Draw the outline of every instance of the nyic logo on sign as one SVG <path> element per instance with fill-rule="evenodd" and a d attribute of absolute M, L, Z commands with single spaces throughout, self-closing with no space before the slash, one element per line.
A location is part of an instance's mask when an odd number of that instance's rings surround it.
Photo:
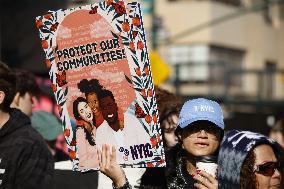
<path fill-rule="evenodd" d="M 197 105 L 199 106 L 194 106 L 194 109 L 197 113 L 198 111 L 205 112 L 210 112 L 214 113 L 215 112 L 213 107 L 212 106 L 204 105 Z"/>

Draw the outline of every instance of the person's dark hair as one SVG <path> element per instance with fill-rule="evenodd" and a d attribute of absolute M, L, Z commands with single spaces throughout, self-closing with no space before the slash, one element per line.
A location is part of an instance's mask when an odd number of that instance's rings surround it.
<path fill-rule="evenodd" d="M 77 85 L 79 90 L 83 93 L 85 93 L 85 97 L 86 96 L 91 93 L 95 93 L 97 94 L 101 91 L 103 90 L 103 86 L 101 85 L 97 79 L 92 79 L 90 80 L 84 79 L 80 81 Z"/>
<path fill-rule="evenodd" d="M 10 110 L 10 105 L 12 102 L 16 92 L 15 93 L 16 82 L 16 78 L 14 74 L 9 68 L 7 65 L 0 61 L 0 91 L 3 91 L 5 94 L 5 96 L 2 104 L 0 104 L 0 110 L 7 112 Z"/>
<path fill-rule="evenodd" d="M 34 96 L 39 97 L 41 91 L 37 83 L 36 82 L 35 76 L 30 72 L 23 70 L 15 70 L 16 80 L 16 92 L 19 92 L 20 96 L 24 96 L 27 93 L 29 93 Z"/>
<path fill-rule="evenodd" d="M 157 86 L 155 86 L 155 93 L 157 101 L 159 118 L 160 118 L 160 122 L 161 122 L 166 119 L 173 114 L 178 116 L 182 106 L 182 100 L 178 97 L 172 93 Z M 162 130 L 164 129 L 162 128 L 161 128 Z"/>
<path fill-rule="evenodd" d="M 255 163 L 255 154 L 253 150 L 251 150 L 248 154 L 244 161 L 241 169 L 240 180 L 240 189 L 256 189 L 257 184 L 256 181 L 256 175 L 254 174 L 253 167 Z"/>
<path fill-rule="evenodd" d="M 9 69 L 8 65 L 1 61 L 0 62 L 0 75 L 5 74 L 3 73 L 8 73 L 12 72 L 10 68 Z"/>
<path fill-rule="evenodd" d="M 84 102 L 87 103 L 87 100 L 86 99 L 82 97 L 78 97 L 73 103 L 73 114 L 75 119 L 79 121 L 81 120 L 86 121 L 82 119 L 80 115 L 78 110 L 78 106 L 80 102 Z M 95 142 L 91 133 L 84 127 L 81 128 L 83 128 L 86 135 L 86 139 L 89 143 L 90 145 L 94 146 L 95 144 Z M 94 116 L 93 123 L 95 126 L 95 118 Z"/>
<path fill-rule="evenodd" d="M 105 90 L 100 91 L 100 93 L 98 93 L 98 98 L 101 99 L 105 97 L 106 97 L 110 96 L 115 102 L 115 98 L 112 92 L 108 90 L 104 89 Z"/>

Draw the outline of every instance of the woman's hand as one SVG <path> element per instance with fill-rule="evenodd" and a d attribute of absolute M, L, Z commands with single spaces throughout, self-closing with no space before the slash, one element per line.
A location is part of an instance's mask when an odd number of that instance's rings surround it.
<path fill-rule="evenodd" d="M 193 185 L 198 189 L 218 189 L 218 182 L 213 176 L 209 174 L 204 171 L 200 170 L 197 170 L 197 173 L 194 177 L 193 175 L 193 180 L 194 178 L 197 182 Z"/>
<path fill-rule="evenodd" d="M 115 147 L 112 147 L 112 151 L 110 155 L 110 149 L 109 145 L 104 144 L 102 147 L 102 151 L 101 152 L 98 148 L 98 155 L 99 161 L 100 171 L 111 179 L 116 187 L 122 187 L 126 182 L 126 177 L 123 170 L 122 169 L 117 163 L 116 160 L 116 151 Z"/>

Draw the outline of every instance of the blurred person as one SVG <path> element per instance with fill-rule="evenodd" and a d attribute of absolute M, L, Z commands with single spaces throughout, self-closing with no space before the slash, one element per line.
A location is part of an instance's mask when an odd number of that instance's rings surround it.
<path fill-rule="evenodd" d="M 82 97 L 78 97 L 73 103 L 73 110 L 74 118 L 75 118 L 77 122 L 76 137 L 76 143 L 78 155 L 80 159 L 79 162 L 79 170 L 81 170 L 93 168 L 97 168 L 98 166 L 97 156 L 96 139 L 96 131 L 95 122 L 92 111 L 88 104 L 86 99 Z"/>
<path fill-rule="evenodd" d="M 155 89 L 155 94 L 157 102 L 160 124 L 161 131 L 163 139 L 165 152 L 174 148 L 174 146 L 177 151 L 179 147 L 175 147 L 178 143 L 178 138 L 175 134 L 175 129 L 176 131 L 178 121 L 179 113 L 182 106 L 182 100 L 172 93 L 168 92 L 168 91 L 156 86 Z M 152 188 L 159 189 L 167 188 L 166 183 L 166 168 L 146 168 L 146 172 L 142 175 L 141 180 L 140 189 L 148 188 L 148 189 Z M 175 166 L 174 161 L 169 160 L 167 164 L 167 169 L 171 169 Z"/>
<path fill-rule="evenodd" d="M 161 129 L 164 143 L 164 147 L 166 151 L 167 150 L 175 146 L 178 142 L 178 138 L 175 134 L 175 131 L 177 127 L 178 119 L 180 110 L 182 106 L 182 100 L 172 93 L 169 92 L 159 87 L 155 87 L 155 93 L 157 101 L 160 124 Z"/>
<path fill-rule="evenodd" d="M 269 137 L 273 139 L 281 145 L 284 150 L 284 118 L 281 119 L 280 118 L 272 128 L 269 134 Z"/>
<path fill-rule="evenodd" d="M 241 131 L 233 130 L 226 133 L 220 146 L 220 150 L 218 160 L 218 167 L 219 165 L 218 173 L 219 189 L 226 189 L 280 189 L 284 187 L 281 183 L 281 175 L 279 171 L 279 159 L 282 152 L 283 154 L 283 149 L 273 140 L 260 134 L 246 131 Z"/>
<path fill-rule="evenodd" d="M 21 70 L 17 70 L 15 71 L 16 79 L 16 94 L 11 105 L 12 108 L 16 108 L 20 110 L 25 114 L 30 117 L 31 117 L 34 103 L 33 101 L 33 97 L 37 97 L 39 95 L 40 91 L 39 87 L 36 82 L 35 78 L 33 74 L 27 71 Z"/>
<path fill-rule="evenodd" d="M 56 147 L 57 137 L 63 133 L 63 127 L 58 120 L 54 115 L 48 112 L 42 111 L 37 111 L 35 112 L 34 112 L 31 118 L 32 127 L 36 129 L 43 137 L 44 138 L 53 157 L 55 162 L 69 160 L 69 156 L 64 152 L 60 149 Z"/>
<path fill-rule="evenodd" d="M 16 76 L 5 64 L 0 62 L 0 171 L 0 188 L 11 189 L 15 189 L 48 188 L 53 176 L 54 170 L 54 164 L 53 159 L 42 137 L 31 127 L 31 123 L 29 117 L 22 113 L 20 110 L 12 108 L 10 106 L 16 93 Z"/>

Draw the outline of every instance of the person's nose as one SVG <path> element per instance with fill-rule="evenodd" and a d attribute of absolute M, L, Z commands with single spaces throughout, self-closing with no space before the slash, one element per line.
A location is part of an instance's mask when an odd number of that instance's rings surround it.
<path fill-rule="evenodd" d="M 281 176 L 280 171 L 277 169 L 276 169 L 273 175 L 274 179 L 275 177 L 280 178 Z"/>
<path fill-rule="evenodd" d="M 174 134 L 174 140 L 177 141 L 178 141 L 178 137 Z"/>
<path fill-rule="evenodd" d="M 200 130 L 198 133 L 197 137 L 200 138 L 208 138 L 207 134 L 205 130 Z"/>

